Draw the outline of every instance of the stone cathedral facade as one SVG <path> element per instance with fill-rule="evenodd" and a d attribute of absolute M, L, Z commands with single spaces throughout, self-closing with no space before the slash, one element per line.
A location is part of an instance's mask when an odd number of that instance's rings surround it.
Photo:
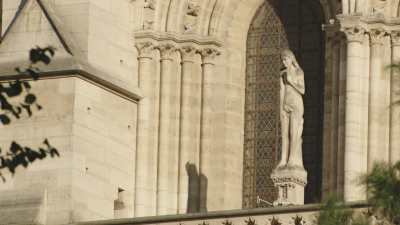
<path fill-rule="evenodd" d="M 228 215 L 238 216 L 257 208 L 263 208 L 276 199 L 277 193 L 270 176 L 278 161 L 281 147 L 279 109 L 279 73 L 282 67 L 280 54 L 283 49 L 292 49 L 304 71 L 306 91 L 304 98 L 303 162 L 308 175 L 305 191 L 305 204 L 318 203 L 327 195 L 335 193 L 348 202 L 366 200 L 365 189 L 357 183 L 358 177 L 370 170 L 374 162 L 381 161 L 392 163 L 400 159 L 400 109 L 397 103 L 400 99 L 400 73 L 389 66 L 400 61 L 400 0 L 20 0 L 2 0 L 1 5 L 0 80 L 5 81 L 16 78 L 15 67 L 28 64 L 28 51 L 35 46 L 54 46 L 57 54 L 50 65 L 40 67 L 42 73 L 39 81 L 32 82 L 32 91 L 36 93 L 43 108 L 31 117 L 26 116 L 8 126 L 1 126 L 0 146 L 4 149 L 13 140 L 31 146 L 38 146 L 47 137 L 60 152 L 60 157 L 36 162 L 27 168 L 18 168 L 14 176 L 5 172 L 6 182 L 0 184 L 0 224 L 70 224 L 86 221 L 197 213 L 209 213 L 215 211 L 238 210 Z"/>

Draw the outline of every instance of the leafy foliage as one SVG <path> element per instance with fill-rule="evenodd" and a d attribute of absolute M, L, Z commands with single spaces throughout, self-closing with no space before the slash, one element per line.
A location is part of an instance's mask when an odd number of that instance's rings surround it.
<path fill-rule="evenodd" d="M 369 225 L 371 224 L 369 219 L 370 219 L 372 215 L 362 214 L 360 214 L 352 220 L 351 225 Z"/>
<path fill-rule="evenodd" d="M 353 212 L 341 202 L 334 196 L 330 196 L 325 202 L 322 208 L 321 209 L 316 221 L 315 225 L 347 225 L 350 223 Z"/>
<path fill-rule="evenodd" d="M 2 83 L 0 83 L 0 107 L 1 111 L 0 116 L 0 124 L 7 125 L 11 124 L 12 118 L 20 119 L 24 111 L 30 118 L 33 114 L 33 106 L 38 110 L 42 110 L 42 106 L 38 104 L 36 95 L 32 93 L 29 81 L 18 79 Z M 41 160 L 48 156 L 52 157 L 59 156 L 59 153 L 56 148 L 52 147 L 47 138 L 43 142 L 44 148 L 35 149 L 28 147 L 24 147 L 13 140 L 8 150 L 4 154 L 0 148 L 0 177 L 5 183 L 5 178 L 1 172 L 2 169 L 7 169 L 12 174 L 14 174 L 17 167 L 20 166 L 26 167 L 37 160 Z M 39 78 L 40 69 L 35 65 L 38 63 L 42 63 L 48 65 L 55 53 L 55 49 L 52 46 L 43 48 L 37 47 L 30 50 L 29 59 L 30 57 L 30 65 L 25 70 L 18 67 L 14 69 L 20 76 L 27 75 L 31 77 L 36 82 Z M 12 99 L 20 100 L 21 101 L 16 103 Z"/>
<path fill-rule="evenodd" d="M 369 196 L 368 200 L 372 207 L 372 208 L 377 215 L 383 216 L 385 220 L 392 224 L 400 225 L 400 162 L 398 162 L 394 165 L 390 165 L 382 163 L 375 164 L 371 172 L 363 178 L 363 183 L 366 184 Z"/>
<path fill-rule="evenodd" d="M 371 220 L 376 222 L 372 224 L 383 224 L 400 225 L 400 161 L 395 164 L 391 165 L 384 163 L 379 163 L 375 164 L 371 172 L 362 177 L 362 184 L 366 185 L 368 193 L 368 201 L 372 211 L 367 214 L 360 214 L 357 216 L 353 216 L 352 210 L 348 208 L 341 202 L 337 198 L 333 197 L 328 198 L 320 212 L 316 222 L 317 225 L 364 225 L 371 224 Z"/>

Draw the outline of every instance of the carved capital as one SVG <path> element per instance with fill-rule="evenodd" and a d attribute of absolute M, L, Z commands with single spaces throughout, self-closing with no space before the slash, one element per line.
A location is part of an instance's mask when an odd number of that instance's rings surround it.
<path fill-rule="evenodd" d="M 383 43 L 384 37 L 386 34 L 385 30 L 381 29 L 377 28 L 379 29 L 371 29 L 369 33 L 370 37 L 371 45 L 382 45 Z"/>
<path fill-rule="evenodd" d="M 157 48 L 160 50 L 161 60 L 171 60 L 173 59 L 173 55 L 177 49 L 176 46 L 170 43 L 164 43 L 166 44 L 162 44 Z"/>
<path fill-rule="evenodd" d="M 147 41 L 149 42 L 142 42 L 136 43 L 136 47 L 138 51 L 139 55 L 139 58 L 153 58 L 153 51 L 155 48 L 155 46 L 153 42 Z"/>
<path fill-rule="evenodd" d="M 220 55 L 221 55 L 221 52 L 218 50 L 214 48 L 205 48 L 200 51 L 201 57 L 202 55 L 203 64 L 214 64 L 215 58 Z"/>
<path fill-rule="evenodd" d="M 390 32 L 390 34 L 392 46 L 400 46 L 400 30 L 394 30 Z"/>
<path fill-rule="evenodd" d="M 355 27 L 348 27 L 342 28 L 342 30 L 344 33 L 347 39 L 347 42 L 357 42 L 362 43 L 364 40 L 365 36 L 364 36 L 366 31 L 364 30 L 366 29 L 357 26 Z"/>
<path fill-rule="evenodd" d="M 182 57 L 182 62 L 193 62 L 195 61 L 195 57 L 198 52 L 198 49 L 196 47 L 189 45 L 188 46 L 184 46 L 180 48 L 180 50 Z"/>

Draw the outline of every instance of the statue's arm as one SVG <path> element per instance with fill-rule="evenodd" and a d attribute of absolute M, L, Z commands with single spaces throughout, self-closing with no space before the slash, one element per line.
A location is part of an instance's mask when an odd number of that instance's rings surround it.
<path fill-rule="evenodd" d="M 305 88 L 304 75 L 302 71 L 301 74 L 299 74 L 296 80 L 297 80 L 296 85 L 296 87 L 297 85 L 296 90 L 298 90 L 301 95 L 304 95 L 305 93 Z"/>
<path fill-rule="evenodd" d="M 284 98 L 285 92 L 285 83 L 284 81 L 286 73 L 286 70 L 282 71 L 281 70 L 280 77 L 280 111 L 284 110 L 283 109 Z"/>
<path fill-rule="evenodd" d="M 304 76 L 303 72 L 299 72 L 299 74 L 291 75 L 292 76 L 287 76 L 287 80 L 290 85 L 298 92 L 302 95 L 304 95 L 305 91 Z"/>

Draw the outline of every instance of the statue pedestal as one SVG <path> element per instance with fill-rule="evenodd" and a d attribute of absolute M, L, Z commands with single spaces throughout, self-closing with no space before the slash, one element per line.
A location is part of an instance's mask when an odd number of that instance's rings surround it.
<path fill-rule="evenodd" d="M 278 189 L 278 199 L 273 202 L 274 206 L 281 205 L 304 205 L 304 189 L 307 183 L 307 173 L 304 168 L 297 167 L 283 166 L 284 167 L 279 167 L 275 169 L 271 175 L 271 178 L 275 185 Z"/>

